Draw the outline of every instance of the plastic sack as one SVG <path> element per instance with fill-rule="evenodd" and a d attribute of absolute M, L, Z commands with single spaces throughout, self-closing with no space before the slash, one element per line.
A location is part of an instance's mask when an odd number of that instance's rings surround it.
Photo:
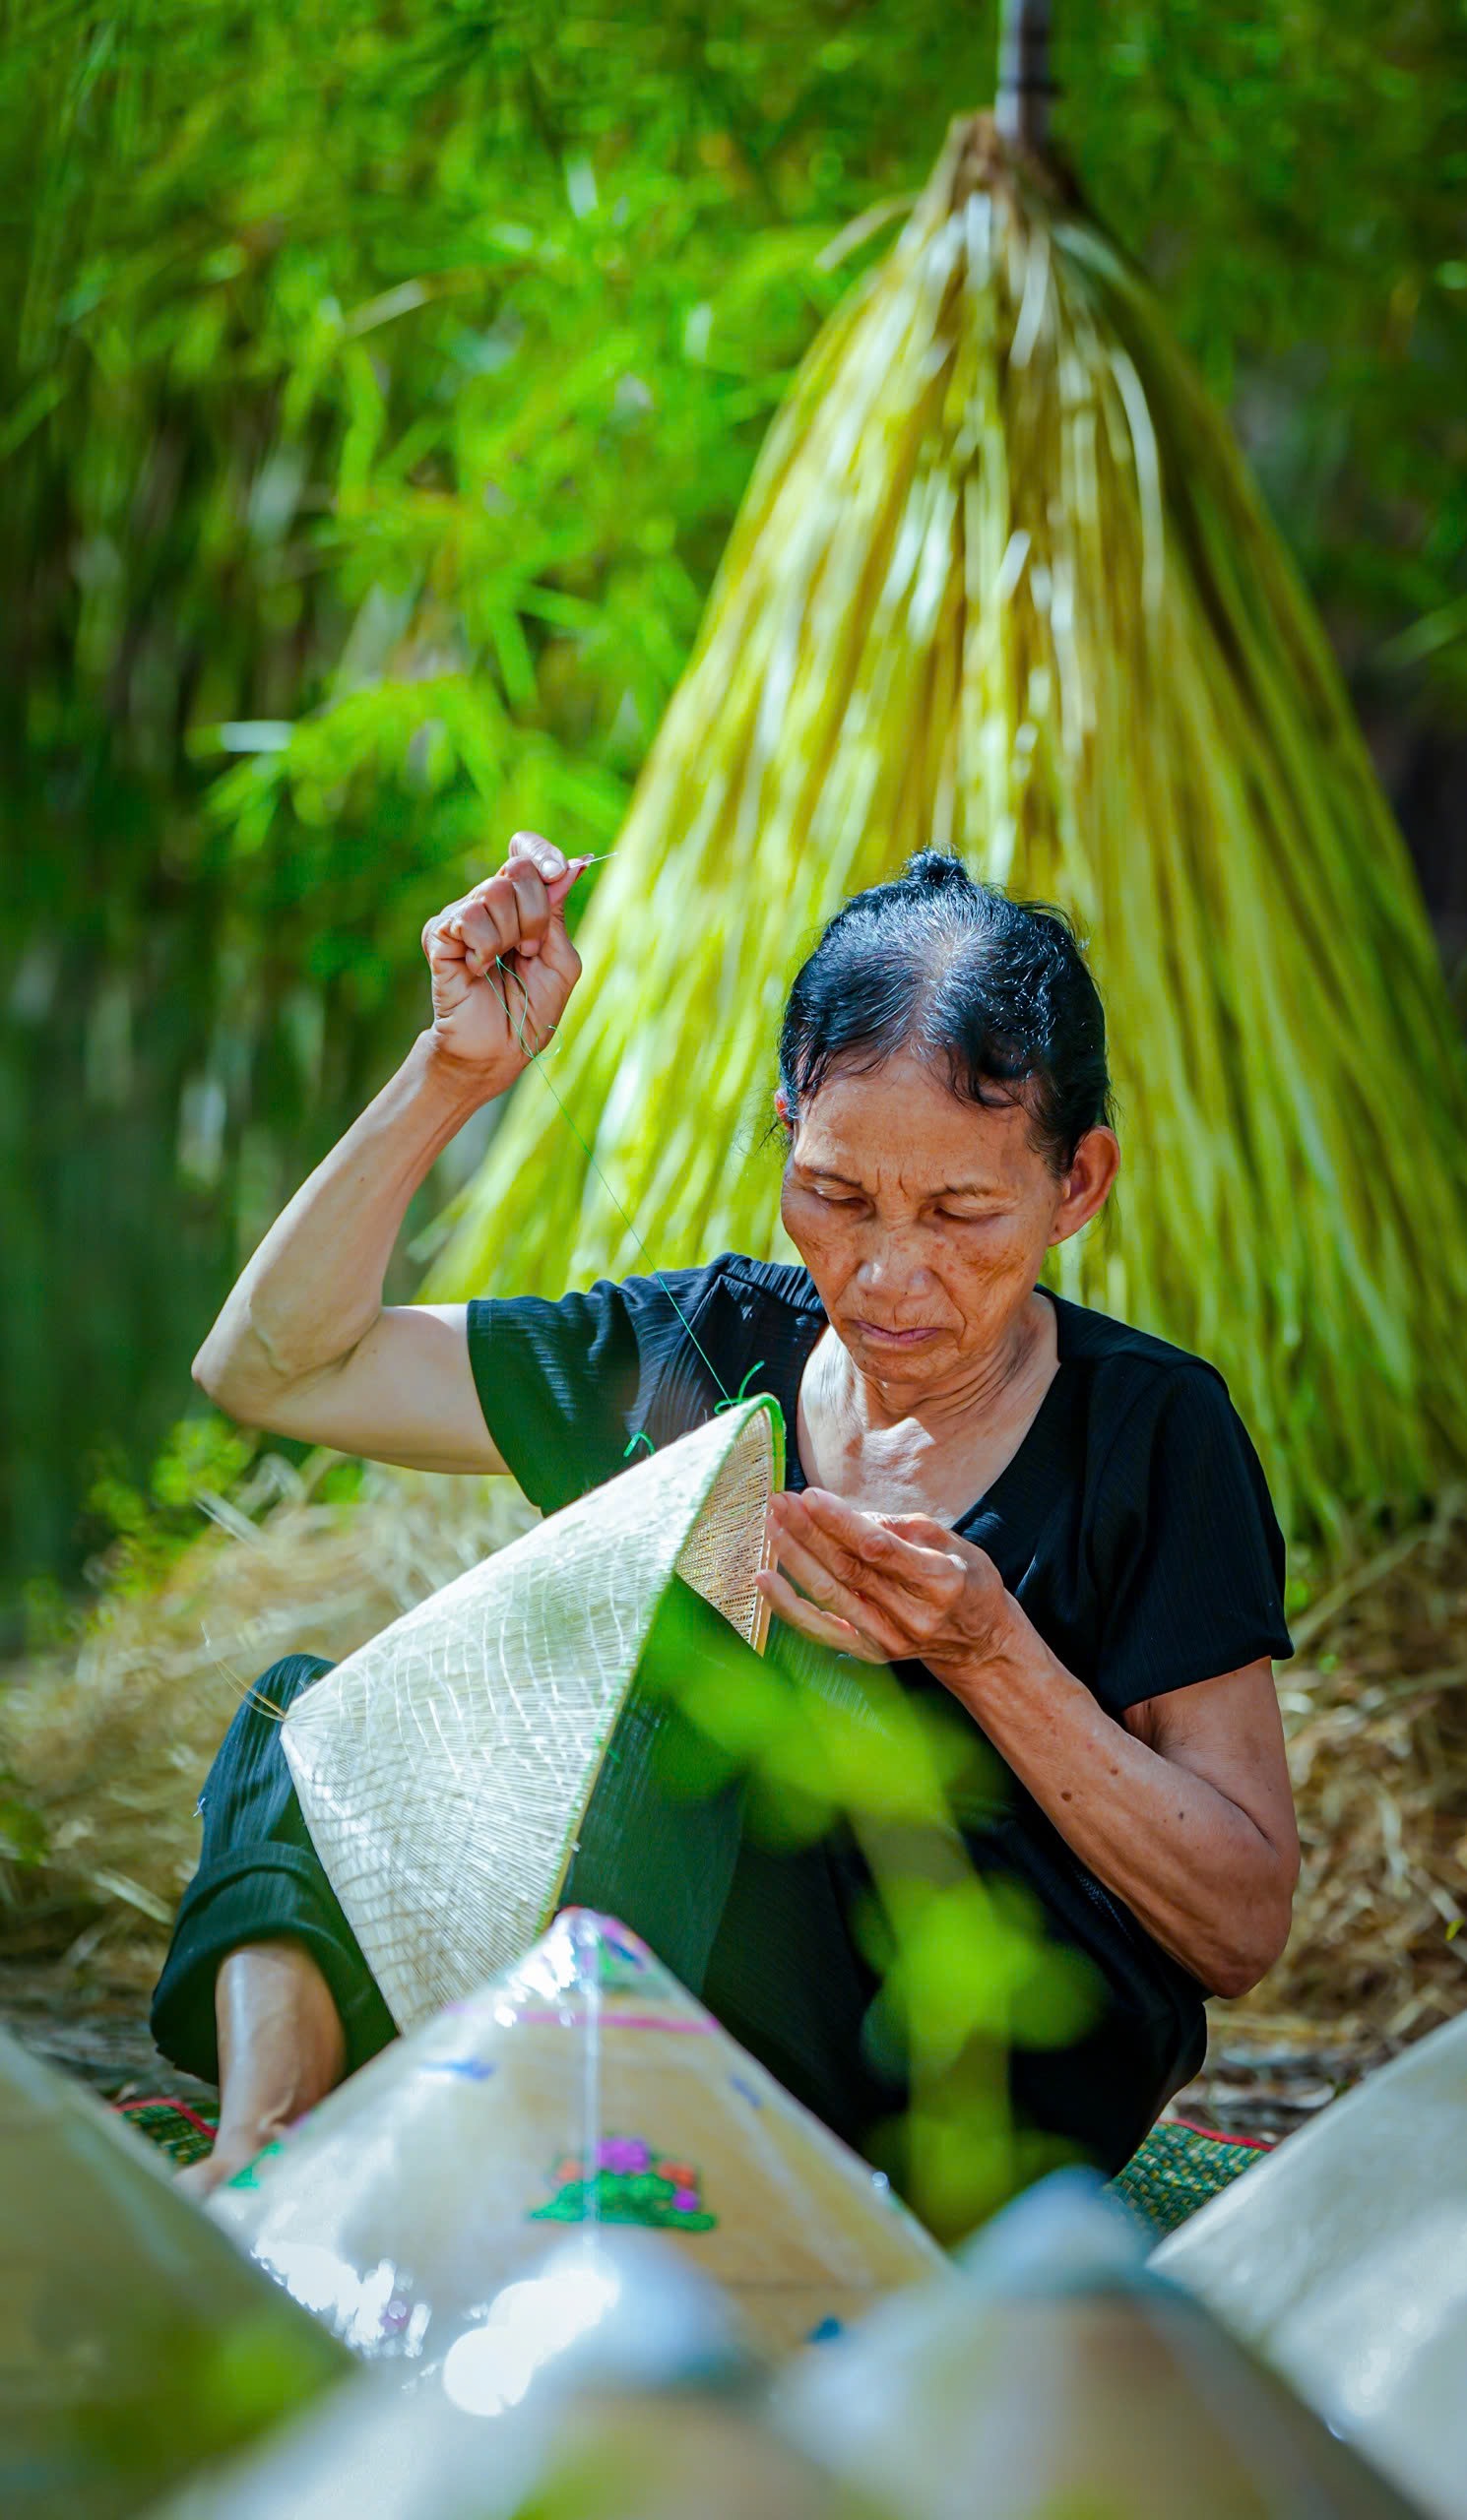
<path fill-rule="evenodd" d="M 1467 2513 L 1467 2017 L 1441 2027 L 1372 2075 L 1277 2149 L 1246 2180 L 1206 2206 L 1157 2251 L 1152 2265 L 1194 2293 L 1241 2334 L 1256 2344 L 1325 2417 L 1443 2520 Z"/>
<path fill-rule="evenodd" d="M 174 2191 L 155 2153 L 89 2093 L 35 2059 L 0 2032 L 0 2510 L 7 2520 L 124 2520 L 200 2463 L 257 2435 L 350 2370 L 351 2361 L 340 2344 L 245 2261 L 194 2205 Z"/>
<path fill-rule="evenodd" d="M 213 2197 L 210 2210 L 274 2275 L 362 2355 L 398 2362 L 405 2382 L 439 2369 L 489 2295 L 524 2271 L 557 2229 L 620 2225 L 660 2231 L 730 2292 L 756 2344 L 775 2354 L 860 2313 L 884 2293 L 931 2271 L 942 2255 L 886 2185 L 753 2060 L 629 1932 L 608 1919 L 569 1910 L 522 1964 L 383 2052 L 329 2098 L 293 2134 Z"/>
<path fill-rule="evenodd" d="M 885 2496 L 910 2520 L 1051 2520 L 1072 2513 L 1088 2520 L 1404 2520 L 1410 2508 L 1193 2300 L 1146 2271 L 1142 2237 L 1090 2173 L 1060 2172 L 997 2216 L 944 2278 L 880 2308 L 848 2338 L 800 2359 L 784 2385 L 780 2415 L 792 2437 L 838 2475 Z"/>

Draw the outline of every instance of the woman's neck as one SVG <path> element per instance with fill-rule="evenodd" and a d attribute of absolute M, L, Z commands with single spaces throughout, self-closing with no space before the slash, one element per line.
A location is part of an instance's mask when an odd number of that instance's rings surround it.
<path fill-rule="evenodd" d="M 956 1522 L 987 1489 L 1022 1444 L 1057 1369 L 1057 1318 L 1052 1303 L 1036 1292 L 989 1351 L 966 1360 L 940 1387 L 921 1392 L 862 1372 L 833 1331 L 827 1330 L 809 1359 L 799 1396 L 801 1457 L 810 1480 L 882 1511 L 924 1511 Z"/>
<path fill-rule="evenodd" d="M 913 1386 L 863 1372 L 837 1339 L 832 1368 L 838 1375 L 844 1365 L 848 1409 L 854 1419 L 873 1435 L 915 1421 L 923 1425 L 935 1441 L 959 1429 L 967 1433 L 1022 1403 L 1035 1378 L 1047 1386 L 1057 1363 L 1056 1316 L 1052 1302 L 1036 1290 L 990 1347 L 960 1362 L 949 1378 L 929 1390 L 914 1391 Z"/>

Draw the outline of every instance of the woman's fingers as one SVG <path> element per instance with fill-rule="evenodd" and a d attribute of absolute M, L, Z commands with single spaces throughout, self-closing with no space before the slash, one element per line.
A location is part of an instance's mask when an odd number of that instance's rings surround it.
<path fill-rule="evenodd" d="M 926 1516 L 884 1518 L 849 1505 L 827 1490 L 776 1494 L 768 1510 L 771 1552 L 786 1580 L 797 1585 L 826 1616 L 853 1626 L 890 1660 L 921 1658 L 942 1677 L 944 1665 L 956 1670 L 992 1652 L 1001 1641 L 1005 1615 L 1012 1606 L 999 1571 L 988 1554 Z"/>
<path fill-rule="evenodd" d="M 511 858 L 500 879 L 509 886 L 513 900 L 517 934 L 512 948 L 521 962 L 529 962 L 539 955 L 553 917 L 548 886 L 537 863 L 528 857 Z"/>
<path fill-rule="evenodd" d="M 569 859 L 551 843 L 535 834 L 517 833 L 510 844 L 511 857 L 522 854 L 530 858 L 537 868 L 545 886 L 552 923 L 560 918 L 569 893 L 580 876 L 593 861 L 591 857 L 584 855 Z"/>
<path fill-rule="evenodd" d="M 555 1033 L 583 967 L 566 933 L 563 914 L 566 897 L 590 859 L 570 858 L 540 834 L 516 833 L 504 864 L 425 924 L 421 941 L 432 973 L 434 1031 L 455 1056 L 478 1065 L 536 1057 Z"/>
<path fill-rule="evenodd" d="M 797 1591 L 781 1571 L 765 1569 L 756 1576 L 757 1586 L 775 1615 L 790 1627 L 834 1650 L 876 1663 L 884 1662 L 888 1657 L 852 1622 L 823 1610 Z"/>
<path fill-rule="evenodd" d="M 782 1492 L 774 1501 L 775 1529 L 789 1532 L 858 1591 L 877 1574 L 925 1600 L 949 1589 L 953 1578 L 949 1550 L 899 1533 L 887 1520 L 856 1508 L 827 1491 L 808 1488 L 800 1493 Z M 934 1534 L 939 1544 L 952 1540 L 940 1525 L 916 1517 L 905 1520 Z"/>
<path fill-rule="evenodd" d="M 527 964 L 564 939 L 563 911 L 568 893 L 590 860 L 584 858 L 568 861 L 550 844 L 536 842 L 534 855 L 520 845 L 534 836 L 516 835 L 510 858 L 501 870 L 479 883 L 454 911 L 473 965 L 477 959 L 486 969 L 494 959 L 512 956 Z"/>
<path fill-rule="evenodd" d="M 451 925 L 462 938 L 471 970 L 479 977 L 498 960 L 514 956 L 528 961 L 538 953 L 551 914 L 544 883 L 530 860 L 523 860 L 478 884 L 451 914 Z"/>
<path fill-rule="evenodd" d="M 533 867 L 544 889 L 550 933 L 562 919 L 564 904 L 572 887 L 591 861 L 586 855 L 569 860 L 555 845 L 536 833 L 517 832 L 510 842 L 510 863 L 505 871 L 513 876 L 521 862 Z M 547 948 L 544 931 L 538 931 L 525 949 L 530 955 Z"/>
<path fill-rule="evenodd" d="M 474 976 L 480 977 L 503 950 L 504 943 L 515 935 L 517 925 L 512 895 L 499 879 L 494 877 L 443 913 L 443 925 L 448 937 L 457 940 Z"/>
<path fill-rule="evenodd" d="M 865 1563 L 847 1543 L 832 1536 L 807 1510 L 803 1494 L 781 1491 L 772 1496 L 769 1512 L 770 1527 L 779 1556 L 797 1549 L 807 1561 L 815 1557 L 826 1576 L 852 1581 L 865 1571 Z"/>
<path fill-rule="evenodd" d="M 784 1500 L 799 1507 L 836 1542 L 861 1557 L 869 1556 L 883 1563 L 895 1562 L 912 1549 L 917 1532 L 936 1536 L 939 1546 L 952 1536 L 943 1527 L 925 1517 L 884 1517 L 855 1506 L 833 1492 L 812 1486 Z"/>
<path fill-rule="evenodd" d="M 421 932 L 421 943 L 425 954 L 431 959 L 436 955 L 440 960 L 464 959 L 464 947 L 457 923 L 467 905 L 466 901 L 458 900 L 450 903 L 425 922 Z"/>
<path fill-rule="evenodd" d="M 507 867 L 519 860 L 527 861 L 537 870 L 547 890 L 568 877 L 572 864 L 583 864 L 584 860 L 570 861 L 557 846 L 539 833 L 520 831 L 513 835 L 509 844 Z"/>
<path fill-rule="evenodd" d="M 860 1598 L 855 1588 L 833 1566 L 802 1544 L 798 1536 L 778 1522 L 774 1527 L 774 1551 L 778 1564 L 822 1607 L 846 1618 L 860 1618 Z"/>
<path fill-rule="evenodd" d="M 581 976 L 582 961 L 560 918 L 552 915 L 538 958 L 542 970 L 551 975 L 560 992 L 561 1007 Z"/>
<path fill-rule="evenodd" d="M 820 1610 L 863 1636 L 875 1658 L 883 1660 L 915 1651 L 901 1596 L 874 1570 L 863 1570 L 861 1584 L 848 1583 L 815 1551 L 806 1548 L 787 1531 L 775 1526 L 772 1536 L 777 1567 Z"/>
<path fill-rule="evenodd" d="M 951 1528 L 925 1514 L 882 1517 L 887 1530 L 899 1540 L 912 1544 L 925 1550 L 940 1553 L 949 1552 L 956 1536 Z"/>

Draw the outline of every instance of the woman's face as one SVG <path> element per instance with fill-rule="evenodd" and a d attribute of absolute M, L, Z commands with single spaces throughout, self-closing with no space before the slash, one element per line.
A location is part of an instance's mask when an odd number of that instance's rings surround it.
<path fill-rule="evenodd" d="M 792 1137 L 782 1195 L 783 1221 L 814 1282 L 829 1320 L 860 1369 L 879 1385 L 919 1397 L 957 1384 L 1002 1352 L 1035 1286 L 1047 1249 L 1076 1232 L 1104 1202 L 1118 1165 L 1117 1141 L 1106 1127 L 1089 1131 L 1068 1173 L 1058 1177 L 1031 1142 L 1029 1114 L 1017 1103 L 988 1109 L 957 1098 L 930 1065 L 902 1052 L 871 1071 L 835 1073 L 803 1108 Z"/>

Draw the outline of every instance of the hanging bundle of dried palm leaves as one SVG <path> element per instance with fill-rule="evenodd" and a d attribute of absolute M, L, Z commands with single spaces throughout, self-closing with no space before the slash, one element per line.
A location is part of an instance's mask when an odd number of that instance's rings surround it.
<path fill-rule="evenodd" d="M 668 715 L 581 939 L 588 970 L 552 1076 L 591 1152 L 564 1130 L 537 1078 L 522 1085 L 431 1275 L 432 1296 L 562 1288 L 639 1265 L 780 1248 L 771 1172 L 730 1152 L 767 1097 L 781 993 L 813 924 L 919 846 L 951 845 L 984 876 L 1067 907 L 1088 933 L 1110 1013 L 1127 1172 L 1114 1221 L 1059 1254 L 1062 1290 L 1195 1347 L 1225 1368 L 1296 1528 L 1423 1494 L 1467 1451 L 1467 1099 L 1457 1044 L 1416 886 L 1323 637 L 1223 423 L 1172 341 L 1147 286 L 1043 163 L 981 117 L 960 120 L 901 238 L 817 339 L 758 465 L 712 598 L 697 654 Z"/>

